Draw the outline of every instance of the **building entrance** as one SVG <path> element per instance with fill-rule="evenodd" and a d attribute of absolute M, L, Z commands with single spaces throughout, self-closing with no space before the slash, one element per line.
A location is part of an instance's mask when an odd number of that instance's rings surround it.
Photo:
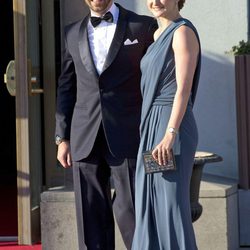
<path fill-rule="evenodd" d="M 16 178 L 17 174 L 16 165 L 16 136 L 15 113 L 15 97 L 10 96 L 4 82 L 4 74 L 9 61 L 14 59 L 13 16 L 12 1 L 6 0 L 0 0 L 0 17 L 1 15 L 0 30 L 1 37 L 0 44 L 0 240 L 6 240 L 7 237 L 17 236 L 17 189 Z"/>

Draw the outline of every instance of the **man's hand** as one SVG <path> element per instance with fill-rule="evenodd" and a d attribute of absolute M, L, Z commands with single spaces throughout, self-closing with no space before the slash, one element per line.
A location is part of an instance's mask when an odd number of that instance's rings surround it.
<path fill-rule="evenodd" d="M 70 145 L 69 141 L 65 141 L 61 142 L 58 146 L 57 158 L 61 164 L 64 168 L 70 168 L 72 166 L 72 162 L 70 150 Z"/>

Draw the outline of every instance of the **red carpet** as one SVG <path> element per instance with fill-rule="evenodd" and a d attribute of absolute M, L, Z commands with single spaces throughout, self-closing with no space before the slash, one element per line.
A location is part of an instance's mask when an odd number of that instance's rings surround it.
<path fill-rule="evenodd" d="M 0 184 L 0 236 L 17 236 L 17 194 L 16 185 L 7 184 L 5 183 L 1 183 L 3 182 L 1 179 Z M 41 250 L 42 248 L 41 244 L 38 244 L 30 246 L 23 246 L 25 245 L 20 246 L 17 242 L 0 242 L 0 250 Z"/>
<path fill-rule="evenodd" d="M 3 185 L 1 182 L 0 189 L 0 236 L 17 236 L 17 193 L 16 186 L 14 185 Z"/>
<path fill-rule="evenodd" d="M 42 248 L 41 244 L 38 244 L 30 246 L 20 246 L 16 243 L 18 242 L 0 242 L 0 250 L 41 250 Z"/>
<path fill-rule="evenodd" d="M 0 236 L 4 237 L 4 236 L 8 237 L 9 236 L 17 236 L 17 192 L 16 186 L 15 182 L 14 184 L 10 181 L 8 181 L 8 178 L 4 179 L 2 175 L 0 181 Z M 0 250 L 41 250 L 42 248 L 41 244 L 37 244 L 30 246 L 23 246 L 25 245 L 20 246 L 17 242 L 1 242 L 0 240 Z"/>

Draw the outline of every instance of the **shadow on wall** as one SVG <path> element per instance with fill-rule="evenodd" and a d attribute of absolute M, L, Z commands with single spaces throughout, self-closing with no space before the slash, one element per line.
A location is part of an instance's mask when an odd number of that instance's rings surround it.
<path fill-rule="evenodd" d="M 216 153 L 223 157 L 224 161 L 220 163 L 207 165 L 204 171 L 209 173 L 236 178 L 238 177 L 237 143 L 236 116 L 235 86 L 234 57 L 231 55 L 219 55 L 210 53 L 203 51 L 201 78 L 196 101 L 194 109 L 199 132 L 199 141 L 198 150 L 203 151 L 207 151 Z"/>
<path fill-rule="evenodd" d="M 84 0 L 63 0 L 65 1 L 61 1 L 61 27 L 63 27 L 67 25 L 83 18 L 88 12 L 88 8 L 86 5 Z"/>

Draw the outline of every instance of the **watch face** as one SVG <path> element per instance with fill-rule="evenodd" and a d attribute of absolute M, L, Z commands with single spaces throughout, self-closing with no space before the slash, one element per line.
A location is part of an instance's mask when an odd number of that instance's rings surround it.
<path fill-rule="evenodd" d="M 55 142 L 58 146 L 62 141 L 62 138 L 61 137 L 57 135 L 55 138 Z"/>
<path fill-rule="evenodd" d="M 169 129 L 170 134 L 171 133 L 175 133 L 176 134 L 177 133 L 175 129 L 171 127 Z"/>

